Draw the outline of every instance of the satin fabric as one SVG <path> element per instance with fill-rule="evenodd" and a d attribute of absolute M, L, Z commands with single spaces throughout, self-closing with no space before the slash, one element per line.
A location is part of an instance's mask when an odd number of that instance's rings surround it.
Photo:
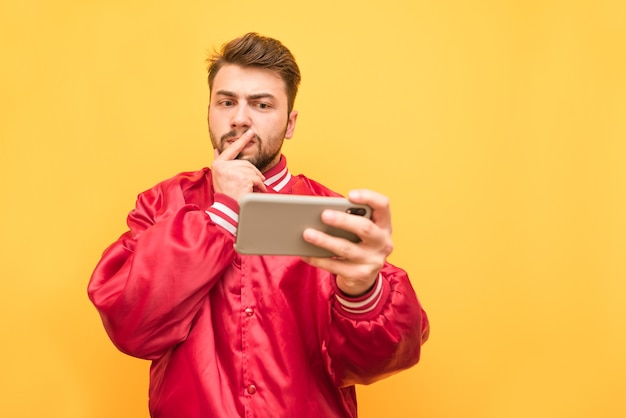
<path fill-rule="evenodd" d="M 206 211 L 215 201 L 210 169 L 182 173 L 139 195 L 136 207 L 128 216 L 129 230 L 105 251 L 90 280 L 87 293 L 101 315 L 104 326 L 114 344 L 126 354 L 153 361 L 150 372 L 149 407 L 153 418 L 306 417 L 357 417 L 355 384 L 368 384 L 416 364 L 429 330 L 428 320 L 404 271 L 387 263 L 381 272 L 376 304 L 365 313 L 345 309 L 346 297 L 339 298 L 334 275 L 301 262 L 298 257 L 240 256 L 234 250 L 234 236 L 212 222 Z M 293 176 L 280 192 L 307 195 L 338 195 L 304 176 Z"/>

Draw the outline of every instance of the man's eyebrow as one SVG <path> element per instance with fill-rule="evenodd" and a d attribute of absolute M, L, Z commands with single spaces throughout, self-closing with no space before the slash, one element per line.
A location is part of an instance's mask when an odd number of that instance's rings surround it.
<path fill-rule="evenodd" d="M 224 90 L 218 90 L 216 93 L 216 95 L 219 95 L 231 97 L 235 97 L 236 95 L 235 93 L 230 91 Z"/>
<path fill-rule="evenodd" d="M 263 92 L 261 93 L 257 93 L 249 95 L 245 98 L 252 100 L 255 100 L 267 98 L 273 99 L 276 97 L 272 94 L 267 92 Z M 218 90 L 215 95 L 219 95 L 229 97 L 237 97 L 237 94 L 234 92 L 226 90 Z"/>
<path fill-rule="evenodd" d="M 249 95 L 248 98 L 254 100 L 268 98 L 272 99 L 276 97 L 270 93 L 257 93 L 255 94 Z"/>

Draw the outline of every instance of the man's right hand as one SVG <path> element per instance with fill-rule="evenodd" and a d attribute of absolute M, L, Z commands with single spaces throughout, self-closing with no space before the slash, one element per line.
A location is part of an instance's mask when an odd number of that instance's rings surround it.
<path fill-rule="evenodd" d="M 249 161 L 236 158 L 251 140 L 254 136 L 254 132 L 250 128 L 220 153 L 217 149 L 214 150 L 215 156 L 214 160 L 211 166 L 213 185 L 215 192 L 224 194 L 238 201 L 242 195 L 252 192 L 254 188 L 264 192 L 266 191 L 266 185 L 262 182 L 266 179 L 261 172 Z"/>

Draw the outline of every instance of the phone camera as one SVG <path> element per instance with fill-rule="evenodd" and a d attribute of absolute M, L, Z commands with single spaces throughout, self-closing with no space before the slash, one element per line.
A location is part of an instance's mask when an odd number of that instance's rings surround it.
<path fill-rule="evenodd" d="M 363 208 L 357 207 L 353 207 L 355 208 L 349 208 L 345 211 L 350 214 L 359 216 L 363 216 L 366 214 L 366 210 Z"/>

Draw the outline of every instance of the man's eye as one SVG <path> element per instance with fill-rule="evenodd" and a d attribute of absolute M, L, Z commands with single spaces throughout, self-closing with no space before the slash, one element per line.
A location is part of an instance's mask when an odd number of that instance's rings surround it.
<path fill-rule="evenodd" d="M 228 107 L 233 105 L 233 102 L 229 100 L 225 100 L 221 102 L 222 106 Z"/>
<path fill-rule="evenodd" d="M 271 106 L 269 104 L 265 103 L 258 103 L 257 107 L 258 106 L 261 109 L 267 109 Z"/>

